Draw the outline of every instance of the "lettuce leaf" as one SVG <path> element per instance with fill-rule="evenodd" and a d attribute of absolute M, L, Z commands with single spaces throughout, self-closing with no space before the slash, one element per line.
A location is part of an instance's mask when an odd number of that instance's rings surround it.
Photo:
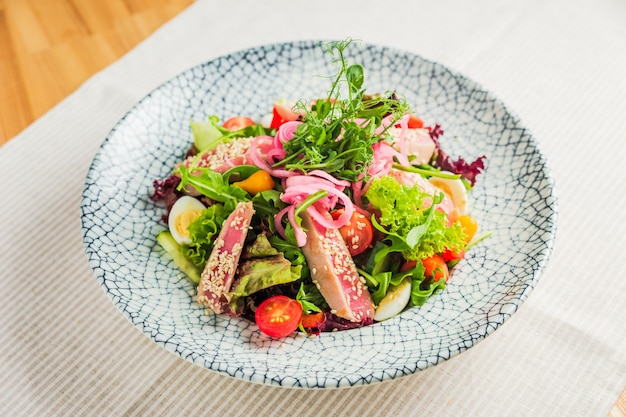
<path fill-rule="evenodd" d="M 242 255 L 242 259 L 249 259 L 262 258 L 272 256 L 280 254 L 271 244 L 268 239 L 266 234 L 264 232 L 256 236 L 255 240 L 245 247 L 244 251 Z"/>
<path fill-rule="evenodd" d="M 223 223 L 230 213 L 222 204 L 213 204 L 205 209 L 199 217 L 189 225 L 188 229 L 192 243 L 185 250 L 185 256 L 198 267 L 204 267 L 208 259 L 213 248 L 214 239 L 219 233 Z"/>
<path fill-rule="evenodd" d="M 251 126 L 247 126 L 241 129 L 231 131 L 221 126 L 219 117 L 215 115 L 210 115 L 206 121 L 190 121 L 190 125 L 192 132 L 195 147 L 202 153 L 211 150 L 221 143 L 227 142 L 233 138 L 254 137 L 273 133 L 271 129 L 267 129 L 258 123 Z"/>
<path fill-rule="evenodd" d="M 399 183 L 391 177 L 386 176 L 373 180 L 365 196 L 368 200 L 381 214 L 377 221 L 374 217 L 372 222 L 374 227 L 385 234 L 385 241 L 390 243 L 389 247 L 379 252 L 376 256 L 381 258 L 392 252 L 401 252 L 407 260 L 416 260 L 425 258 L 449 249 L 454 251 L 463 249 L 465 244 L 464 233 L 458 221 L 449 226 L 447 216 L 442 212 L 435 209 L 435 204 L 441 201 L 442 194 L 434 197 L 420 189 L 418 185 L 410 187 Z M 424 202 L 428 199 L 432 199 L 433 203 L 430 207 L 424 208 Z"/>
<path fill-rule="evenodd" d="M 219 118 L 212 116 L 205 121 L 191 121 L 190 125 L 193 137 L 195 147 L 201 152 L 203 152 L 212 149 L 221 143 L 223 134 L 218 124 Z"/>
<path fill-rule="evenodd" d="M 243 310 L 243 298 L 262 290 L 277 285 L 284 284 L 296 281 L 300 279 L 301 266 L 292 266 L 290 261 L 286 260 L 282 253 L 274 256 L 255 259 L 245 261 L 238 266 L 238 273 L 231 291 L 225 294 L 229 299 L 229 308 L 233 314 L 241 314 Z"/>

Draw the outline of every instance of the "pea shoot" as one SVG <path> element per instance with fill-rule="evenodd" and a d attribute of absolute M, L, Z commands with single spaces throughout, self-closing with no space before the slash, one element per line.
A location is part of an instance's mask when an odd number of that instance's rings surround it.
<path fill-rule="evenodd" d="M 286 157 L 275 165 L 290 170 L 296 170 L 306 173 L 317 169 L 321 169 L 339 179 L 355 182 L 366 177 L 373 157 L 372 145 L 384 139 L 386 131 L 411 110 L 408 104 L 394 93 L 384 95 L 366 95 L 363 86 L 365 76 L 363 66 L 356 64 L 349 65 L 344 55 L 344 50 L 352 43 L 352 39 L 328 43 L 324 50 L 332 55 L 333 61 L 339 68 L 327 97 L 316 101 L 310 106 L 302 100 L 295 105 L 298 111 L 304 114 L 302 123 L 297 129 L 293 138 L 284 145 Z M 341 98 L 341 91 L 347 92 L 347 98 Z"/>

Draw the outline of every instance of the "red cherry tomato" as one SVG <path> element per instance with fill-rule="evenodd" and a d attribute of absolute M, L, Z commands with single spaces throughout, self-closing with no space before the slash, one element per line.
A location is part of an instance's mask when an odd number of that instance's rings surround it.
<path fill-rule="evenodd" d="M 275 107 L 273 109 L 273 116 L 272 120 L 270 124 L 270 128 L 275 129 L 279 128 L 282 124 L 283 124 L 288 120 L 283 119 L 282 117 Z"/>
<path fill-rule="evenodd" d="M 417 116 L 413 114 L 410 114 L 409 117 L 408 124 L 408 128 L 421 128 L 425 125 L 424 124 L 423 120 Z"/>
<path fill-rule="evenodd" d="M 407 126 L 410 129 L 415 129 L 424 127 L 424 123 L 422 119 L 417 116 L 413 114 L 410 114 L 408 119 Z M 395 127 L 401 127 L 401 125 L 396 123 Z"/>
<path fill-rule="evenodd" d="M 248 126 L 254 125 L 255 123 L 251 118 L 242 116 L 236 116 L 228 119 L 222 124 L 225 129 L 233 131 L 242 129 Z"/>
<path fill-rule="evenodd" d="M 444 278 L 446 283 L 450 275 L 449 270 L 446 263 L 442 257 L 438 255 L 434 255 L 432 256 L 421 260 L 425 270 L 424 275 L 426 277 L 433 277 L 434 281 L 439 281 Z"/>
<path fill-rule="evenodd" d="M 305 329 L 312 329 L 319 328 L 323 324 L 325 319 L 324 317 L 324 313 L 320 312 L 313 313 L 303 314 L 301 321 L 302 325 Z"/>
<path fill-rule="evenodd" d="M 272 337 L 283 337 L 289 335 L 297 329 L 301 321 L 302 315 L 302 309 L 301 305 L 298 301 L 282 295 L 269 297 L 260 304 L 255 313 L 255 320 L 261 331 Z"/>
<path fill-rule="evenodd" d="M 373 227 L 370 220 L 365 216 L 355 210 L 352 215 L 351 219 L 343 226 L 339 230 L 340 233 L 345 241 L 351 256 L 355 256 L 365 251 L 369 247 L 372 242 L 373 236 Z M 340 209 L 331 213 L 334 220 L 338 219 L 345 209 Z"/>
<path fill-rule="evenodd" d="M 407 260 L 402 264 L 400 268 L 400 272 L 405 272 L 415 267 L 415 266 L 417 262 L 414 260 Z"/>
<path fill-rule="evenodd" d="M 455 261 L 463 259 L 465 256 L 465 251 L 461 250 L 457 252 L 454 252 L 448 249 L 447 249 L 443 251 L 441 255 L 445 262 Z"/>
<path fill-rule="evenodd" d="M 270 128 L 276 129 L 286 122 L 291 121 L 295 121 L 299 119 L 300 115 L 291 111 L 291 109 L 284 105 L 279 103 L 274 103 L 273 110 L 273 118 L 270 124 Z"/>

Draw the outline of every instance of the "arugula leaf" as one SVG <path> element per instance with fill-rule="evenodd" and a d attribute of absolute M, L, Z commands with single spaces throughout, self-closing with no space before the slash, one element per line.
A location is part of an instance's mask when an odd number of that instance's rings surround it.
<path fill-rule="evenodd" d="M 370 274 L 363 270 L 359 270 L 359 272 L 366 280 L 366 282 L 371 291 L 372 299 L 375 305 L 378 305 L 388 292 L 390 286 L 398 286 L 405 278 L 410 277 L 413 282 L 421 283 L 424 279 L 424 269 L 422 263 L 418 262 L 415 267 L 411 268 L 410 270 L 393 273 L 390 271 L 386 271 L 374 274 Z"/>
<path fill-rule="evenodd" d="M 284 254 L 285 258 L 289 260 L 293 266 L 302 265 L 301 277 L 305 278 L 311 275 L 310 274 L 307 263 L 301 248 L 296 245 L 294 240 L 294 243 L 285 240 L 281 238 L 277 235 L 272 235 L 268 237 L 271 244 L 275 249 Z"/>
<path fill-rule="evenodd" d="M 247 178 L 261 169 L 257 167 L 252 165 L 237 165 L 225 171 L 222 175 L 224 182 L 230 183 L 247 179 Z"/>
<path fill-rule="evenodd" d="M 384 240 L 390 243 L 388 246 L 383 244 L 381 248 L 378 251 L 375 256 L 375 262 L 378 263 L 382 262 L 391 252 L 404 252 L 410 250 L 412 247 L 406 242 L 406 238 L 396 233 L 392 232 L 380 225 L 374 216 L 372 216 L 371 221 L 373 226 L 379 231 L 386 235 Z"/>
<path fill-rule="evenodd" d="M 328 306 L 325 300 L 317 288 L 314 284 L 310 284 L 306 285 L 302 282 L 296 296 L 296 300 L 302 305 L 303 312 L 307 313 L 312 311 L 315 312 L 321 312 L 323 307 Z"/>
<path fill-rule="evenodd" d="M 305 200 L 298 204 L 297 208 L 295 210 L 295 215 L 297 216 L 304 211 L 313 204 L 319 200 L 327 196 L 328 192 L 324 190 L 320 190 L 316 192 L 308 195 Z"/>
<path fill-rule="evenodd" d="M 261 217 L 268 216 L 273 220 L 274 216 L 283 208 L 285 204 L 280 200 L 280 192 L 273 189 L 260 192 L 254 195 L 252 199 L 256 214 Z"/>
<path fill-rule="evenodd" d="M 238 202 L 247 201 L 247 192 L 241 188 L 230 184 L 223 179 L 222 175 L 207 168 L 194 168 L 193 173 L 200 173 L 200 176 L 192 175 L 191 170 L 181 164 L 177 170 L 181 177 L 181 181 L 178 187 L 178 191 L 188 185 L 194 187 L 197 191 L 213 200 L 224 204 L 225 208 L 230 212 L 234 210 Z"/>
<path fill-rule="evenodd" d="M 411 293 L 409 305 L 412 306 L 420 306 L 424 304 L 427 300 L 437 292 L 444 289 L 446 286 L 445 280 L 434 281 L 433 279 L 421 280 L 423 281 L 415 280 L 411 280 Z"/>

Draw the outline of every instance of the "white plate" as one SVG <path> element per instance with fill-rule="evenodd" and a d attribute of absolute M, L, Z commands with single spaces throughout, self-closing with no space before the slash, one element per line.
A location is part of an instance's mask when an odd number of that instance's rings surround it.
<path fill-rule="evenodd" d="M 463 352 L 491 333 L 516 311 L 534 287 L 551 253 L 556 227 L 556 200 L 549 168 L 532 135 L 501 101 L 467 78 L 443 66 L 407 52 L 368 44 L 351 44 L 347 54 L 348 61 L 365 65 L 365 86 L 370 93 L 394 90 L 402 94 L 428 124 L 440 123 L 445 132 L 441 145 L 453 157 L 462 155 L 467 161 L 486 154 L 486 167 L 471 195 L 471 214 L 477 218 L 481 231 L 493 230 L 493 236 L 470 251 L 469 256 L 457 266 L 447 288 L 429 300 L 423 307 L 413 308 L 388 321 L 353 330 L 323 334 L 318 337 L 295 336 L 274 341 L 262 334 L 254 323 L 237 318 L 204 314 L 204 308 L 195 302 L 192 287 L 155 242 L 155 235 L 165 227 L 160 220 L 165 211 L 149 199 L 153 179 L 167 177 L 192 142 L 188 121 L 205 119 L 208 114 L 217 114 L 223 119 L 236 115 L 259 117 L 269 111 L 276 98 L 318 97 L 327 93 L 331 80 L 322 76 L 336 73 L 317 40 L 263 46 L 227 55 L 190 69 L 157 88 L 135 106 L 114 126 L 95 158 L 86 180 L 82 202 L 82 222 L 85 249 L 97 279 L 115 305 L 136 327 L 161 346 L 198 365 L 237 378 L 277 386 L 321 388 L 361 385 L 400 377 L 437 364 Z"/>

